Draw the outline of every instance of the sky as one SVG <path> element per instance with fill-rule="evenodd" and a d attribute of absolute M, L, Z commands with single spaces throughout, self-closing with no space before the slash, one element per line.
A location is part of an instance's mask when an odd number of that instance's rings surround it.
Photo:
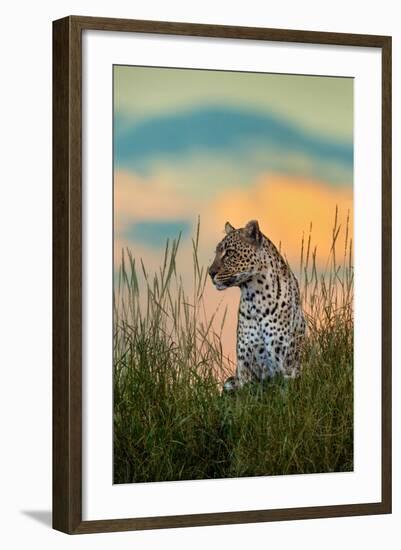
<path fill-rule="evenodd" d="M 179 258 L 184 284 L 191 285 L 191 240 L 200 216 L 200 260 L 205 267 L 212 261 L 217 243 L 224 237 L 223 230 L 226 221 L 241 228 L 251 219 L 257 219 L 263 233 L 279 246 L 297 275 L 302 237 L 312 225 L 313 244 L 317 246 L 318 265 L 323 269 L 330 249 L 332 227 L 336 205 L 339 209 L 339 221 L 344 224 L 349 211 L 352 220 L 353 198 L 353 79 L 345 78 L 123 66 L 114 66 L 114 260 L 116 271 L 121 261 L 121 250 L 128 246 L 136 258 L 142 258 L 149 271 L 157 270 L 161 263 L 166 240 L 182 236 Z M 234 355 L 236 310 L 239 298 L 238 289 L 231 289 L 219 294 L 208 281 L 205 298 L 211 311 L 217 304 L 229 307 L 230 321 L 224 343 L 229 354 Z"/>

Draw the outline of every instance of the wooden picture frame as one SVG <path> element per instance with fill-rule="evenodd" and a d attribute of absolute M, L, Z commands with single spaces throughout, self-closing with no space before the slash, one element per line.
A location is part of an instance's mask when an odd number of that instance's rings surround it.
<path fill-rule="evenodd" d="M 211 25 L 71 16 L 53 22 L 53 528 L 71 534 L 260 522 L 391 513 L 391 37 L 381 36 Z M 139 517 L 126 519 L 82 520 L 82 225 L 82 80 L 82 34 L 85 30 L 122 31 L 132 33 L 146 33 L 187 36 L 227 38 L 375 48 L 381 50 L 382 66 L 382 347 L 382 495 L 380 502 L 266 510 L 241 511 L 156 517 Z"/>

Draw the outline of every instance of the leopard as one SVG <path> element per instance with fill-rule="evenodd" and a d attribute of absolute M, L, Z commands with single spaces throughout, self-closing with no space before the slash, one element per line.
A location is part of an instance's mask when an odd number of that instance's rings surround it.
<path fill-rule="evenodd" d="M 223 386 L 223 392 L 234 392 L 249 382 L 263 382 L 280 374 L 285 378 L 297 378 L 301 372 L 301 354 L 306 332 L 306 323 L 301 301 L 298 281 L 289 265 L 273 242 L 261 232 L 258 220 L 251 220 L 244 227 L 235 229 L 228 221 L 225 225 L 225 236 L 218 244 L 215 251 L 215 257 L 208 270 L 212 282 L 217 290 L 222 291 L 232 287 L 239 287 L 240 291 L 237 326 L 237 343 L 236 347 L 237 359 L 235 375 L 227 379 Z"/>

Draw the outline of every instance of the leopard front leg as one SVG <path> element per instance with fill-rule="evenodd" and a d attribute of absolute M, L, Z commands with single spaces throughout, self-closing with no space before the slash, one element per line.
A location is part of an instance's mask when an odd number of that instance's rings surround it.
<path fill-rule="evenodd" d="M 254 366 L 255 360 L 256 330 L 252 323 L 244 322 L 240 315 L 237 332 L 237 358 L 236 377 L 239 387 L 241 387 L 255 378 Z"/>
<path fill-rule="evenodd" d="M 251 355 L 250 351 L 249 351 L 238 357 L 237 361 L 237 365 L 235 375 L 228 378 L 225 382 L 223 388 L 223 393 L 231 393 L 241 388 L 245 384 L 250 381 L 254 378 L 253 373 L 250 367 Z"/>
<path fill-rule="evenodd" d="M 224 382 L 223 391 L 228 393 L 233 392 L 240 388 L 245 384 L 254 379 L 255 375 L 253 371 L 254 353 L 254 337 L 250 329 L 249 324 L 245 324 L 240 316 L 237 329 L 237 364 L 235 374 L 235 376 L 230 377 Z"/>

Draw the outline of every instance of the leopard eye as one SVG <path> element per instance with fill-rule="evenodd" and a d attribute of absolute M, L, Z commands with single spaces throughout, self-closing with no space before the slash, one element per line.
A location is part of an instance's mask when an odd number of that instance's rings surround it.
<path fill-rule="evenodd" d="M 224 255 L 227 255 L 228 257 L 232 257 L 236 255 L 236 253 L 237 253 L 235 249 L 231 248 L 227 248 L 224 252 Z"/>

